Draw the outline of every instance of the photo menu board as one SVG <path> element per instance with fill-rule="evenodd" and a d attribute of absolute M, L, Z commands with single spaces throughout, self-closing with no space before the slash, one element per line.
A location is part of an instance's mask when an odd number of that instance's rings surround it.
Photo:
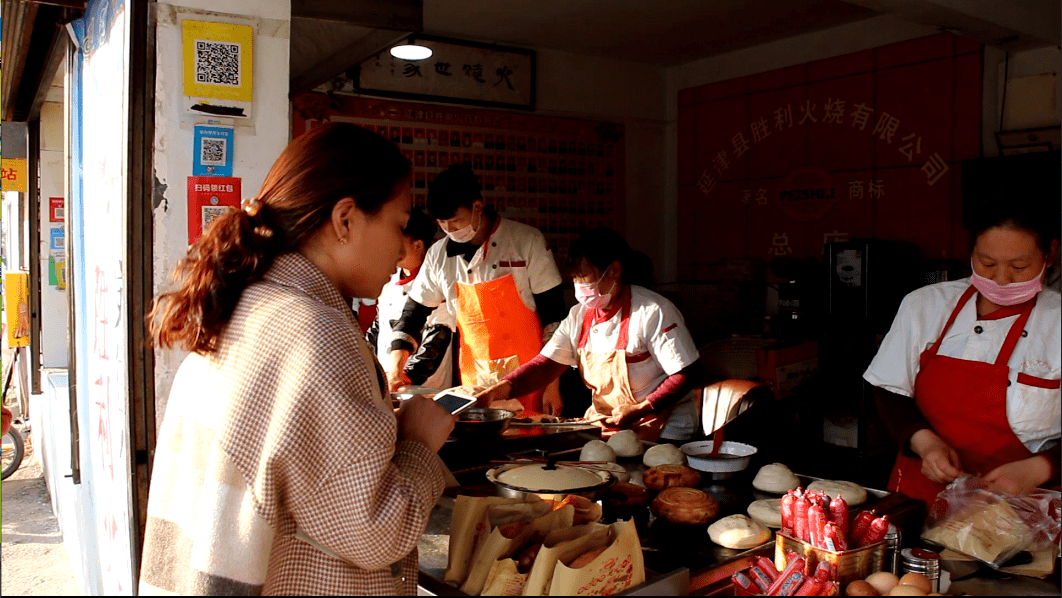
<path fill-rule="evenodd" d="M 624 153 L 622 125 L 488 110 L 311 92 L 293 99 L 293 136 L 297 136 L 319 122 L 349 122 L 375 131 L 396 143 L 413 165 L 413 205 L 424 208 L 429 187 L 435 176 L 454 163 L 469 162 L 481 182 L 483 199 L 505 217 L 540 229 L 561 265 L 571 243 L 582 231 L 603 225 L 623 232 L 623 175 Z"/>

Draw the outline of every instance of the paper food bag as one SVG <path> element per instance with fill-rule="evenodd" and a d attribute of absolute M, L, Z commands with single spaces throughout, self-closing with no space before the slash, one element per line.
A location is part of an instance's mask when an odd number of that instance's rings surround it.
<path fill-rule="evenodd" d="M 497 561 L 493 564 L 488 574 L 486 583 L 481 596 L 521 596 L 529 574 L 519 574 L 517 561 L 510 558 L 505 558 Z"/>
<path fill-rule="evenodd" d="M 547 535 L 532 567 L 523 590 L 523 596 L 543 596 L 548 593 L 557 564 L 562 560 L 569 560 L 588 550 L 609 544 L 609 526 L 598 523 L 590 523 L 560 530 L 556 530 Z"/>
<path fill-rule="evenodd" d="M 490 573 L 499 559 L 507 559 L 534 541 L 542 541 L 552 530 L 570 528 L 574 517 L 574 507 L 569 505 L 560 509 L 552 511 L 533 520 L 514 537 L 510 539 L 504 536 L 499 526 L 492 526 L 491 531 L 484 542 L 478 545 L 473 555 L 467 578 L 460 588 L 462 592 L 472 595 L 480 594 L 486 586 Z M 497 583 L 508 583 L 504 580 L 491 580 Z M 516 571 L 515 560 L 511 571 Z M 507 509 L 513 505 L 505 505 Z M 489 507 L 488 513 L 494 509 Z M 496 569 L 496 575 L 501 571 Z"/>
<path fill-rule="evenodd" d="M 643 556 L 636 528 L 633 520 L 618 522 L 609 526 L 609 547 L 592 561 L 579 569 L 571 569 L 562 561 L 556 564 L 549 592 L 549 596 L 584 595 L 613 595 L 630 587 L 644 583 L 645 577 Z"/>
<path fill-rule="evenodd" d="M 532 497 L 528 499 L 493 497 L 473 497 L 457 495 L 453 509 L 450 533 L 450 539 L 447 569 L 443 580 L 450 585 L 457 587 L 464 583 L 468 574 L 473 555 L 478 546 L 482 544 L 490 534 L 491 528 L 487 512 L 491 506 L 516 505 L 533 501 L 542 502 Z"/>

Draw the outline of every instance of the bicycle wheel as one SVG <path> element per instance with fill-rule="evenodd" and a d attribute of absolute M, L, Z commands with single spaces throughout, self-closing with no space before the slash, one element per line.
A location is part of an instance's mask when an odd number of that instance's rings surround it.
<path fill-rule="evenodd" d="M 0 444 L 0 454 L 2 454 L 2 468 L 0 468 L 0 480 L 6 479 L 16 471 L 21 465 L 24 455 L 24 441 L 21 435 L 15 428 L 11 428 L 8 432 L 3 435 Z"/>

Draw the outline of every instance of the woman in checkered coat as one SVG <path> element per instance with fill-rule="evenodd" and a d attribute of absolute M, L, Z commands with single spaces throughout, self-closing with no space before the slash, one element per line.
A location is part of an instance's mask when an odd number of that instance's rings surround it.
<path fill-rule="evenodd" d="M 212 224 L 176 270 L 176 289 L 157 298 L 150 320 L 152 336 L 158 347 L 180 347 L 191 351 L 175 376 L 156 448 L 140 581 L 140 594 L 407 594 L 416 591 L 417 543 L 444 485 L 444 468 L 436 453 L 452 429 L 454 417 L 430 400 L 421 398 L 406 402 L 396 417 L 383 378 L 350 306 L 353 297 L 375 297 L 394 271 L 403 251 L 402 231 L 410 214 L 409 163 L 392 143 L 352 124 L 320 124 L 294 140 L 275 162 L 257 197 Z"/>

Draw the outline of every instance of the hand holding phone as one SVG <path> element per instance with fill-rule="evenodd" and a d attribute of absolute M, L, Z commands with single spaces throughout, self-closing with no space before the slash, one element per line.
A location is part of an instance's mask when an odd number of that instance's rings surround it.
<path fill-rule="evenodd" d="M 398 440 L 414 440 L 422 443 L 434 452 L 438 451 L 445 443 L 455 424 L 456 418 L 448 413 L 441 405 L 422 395 L 415 395 L 409 399 L 403 401 L 397 415 L 398 421 Z"/>
<path fill-rule="evenodd" d="M 474 406 L 477 402 L 477 398 L 450 390 L 446 390 L 435 395 L 434 401 L 449 411 L 451 414 L 456 415 Z"/>

